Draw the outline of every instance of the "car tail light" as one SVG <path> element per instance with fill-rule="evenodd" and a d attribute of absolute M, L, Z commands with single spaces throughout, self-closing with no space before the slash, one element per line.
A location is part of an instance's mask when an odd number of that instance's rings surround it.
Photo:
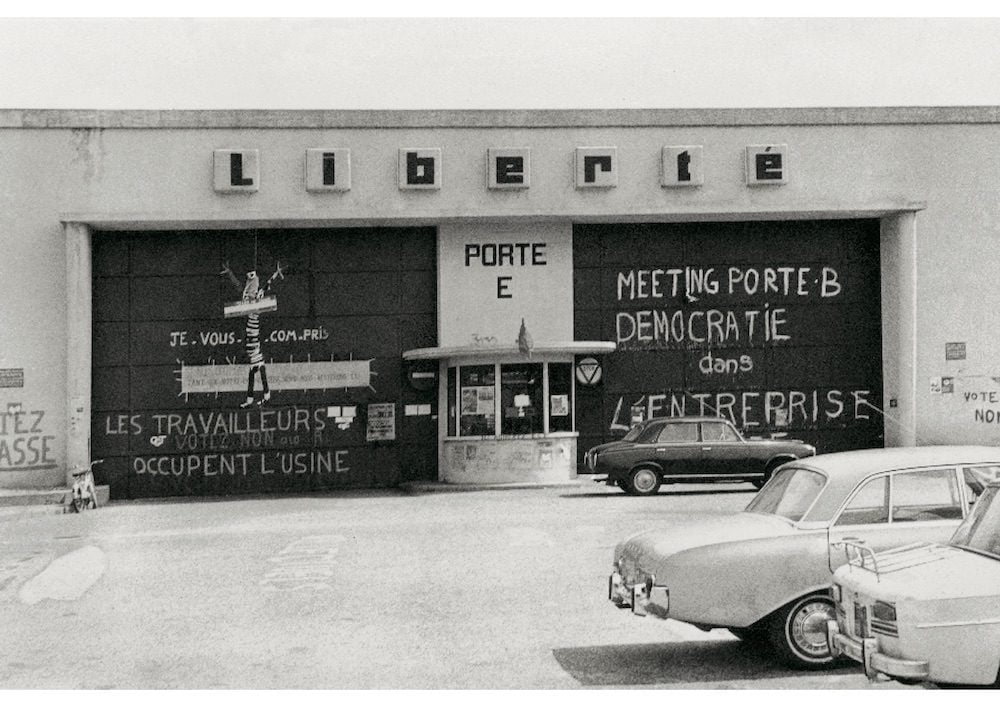
<path fill-rule="evenodd" d="M 840 585 L 834 583 L 831 588 L 831 592 L 833 601 L 839 603 L 842 599 L 842 590 Z"/>

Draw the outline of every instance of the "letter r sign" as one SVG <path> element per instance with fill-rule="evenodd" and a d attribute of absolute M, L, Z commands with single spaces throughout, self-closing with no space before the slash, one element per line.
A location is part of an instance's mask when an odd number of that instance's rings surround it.
<path fill-rule="evenodd" d="M 575 184 L 578 189 L 595 188 L 609 188 L 617 186 L 618 178 L 617 147 L 577 147 L 576 151 L 575 168 L 576 175 Z"/>
<path fill-rule="evenodd" d="M 775 144 L 771 145 L 750 145 L 746 147 L 746 182 L 748 186 L 781 185 L 787 183 L 788 163 L 788 148 L 786 144 Z"/>

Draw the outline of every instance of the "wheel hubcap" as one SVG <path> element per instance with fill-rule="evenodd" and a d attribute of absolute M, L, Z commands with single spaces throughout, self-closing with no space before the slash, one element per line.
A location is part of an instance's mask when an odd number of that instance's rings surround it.
<path fill-rule="evenodd" d="M 656 486 L 656 475 L 652 472 L 648 470 L 641 470 L 636 472 L 633 478 L 634 485 L 637 490 L 641 492 L 649 492 Z"/>
<path fill-rule="evenodd" d="M 790 626 L 790 637 L 794 645 L 805 657 L 813 659 L 829 658 L 829 649 L 827 643 L 826 629 L 827 621 L 834 619 L 833 609 L 830 604 L 822 601 L 811 601 L 802 606 L 793 616 Z"/>

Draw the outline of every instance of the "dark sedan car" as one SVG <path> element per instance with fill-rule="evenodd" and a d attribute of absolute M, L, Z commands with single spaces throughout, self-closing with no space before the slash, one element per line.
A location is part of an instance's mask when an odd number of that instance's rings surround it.
<path fill-rule="evenodd" d="M 728 419 L 712 417 L 679 417 L 675 418 L 654 418 L 636 425 L 621 440 L 594 446 L 585 454 L 585 468 L 580 473 L 606 475 L 608 485 L 616 485 L 631 495 L 651 495 L 656 493 L 662 483 L 674 483 L 716 481 L 748 481 L 760 488 L 779 465 L 795 459 L 815 455 L 815 447 L 798 440 L 780 439 L 745 439 Z"/>

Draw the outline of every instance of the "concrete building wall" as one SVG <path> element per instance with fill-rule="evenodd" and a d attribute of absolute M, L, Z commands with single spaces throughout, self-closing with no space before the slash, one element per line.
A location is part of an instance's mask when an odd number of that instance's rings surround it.
<path fill-rule="evenodd" d="M 75 258 L 69 258 L 62 221 L 125 228 L 383 224 L 438 225 L 455 221 L 638 221 L 875 216 L 883 218 L 884 379 L 893 422 L 887 424 L 887 443 L 1000 442 L 1000 292 L 996 286 L 999 213 L 996 166 L 1000 161 L 1000 119 L 994 109 L 822 109 L 818 110 L 689 111 L 249 113 L 9 111 L 0 112 L 0 220 L 4 259 L 0 315 L 4 343 L 0 351 L 0 406 L 5 425 L 0 431 L 0 486 L 42 486 L 60 483 L 68 466 L 67 438 L 75 403 L 68 378 L 79 352 L 69 349 L 71 328 L 88 324 L 67 321 L 71 298 L 86 290 Z M 251 194 L 219 194 L 212 189 L 213 149 L 258 149 L 261 169 L 259 191 Z M 351 190 L 311 194 L 304 187 L 305 151 L 319 146 L 351 149 Z M 406 191 L 398 187 L 399 148 L 440 148 L 444 178 L 440 190 Z M 671 145 L 702 145 L 705 183 L 697 188 L 667 189 L 660 185 L 661 148 Z M 487 189 L 488 148 L 530 148 L 531 179 L 529 189 L 501 191 Z M 616 147 L 619 169 L 616 188 L 578 190 L 574 185 L 575 148 Z M 748 187 L 744 179 L 745 147 L 754 144 L 786 144 L 788 181 L 782 186 Z M 441 302 L 440 317 L 448 317 L 448 302 Z"/>

